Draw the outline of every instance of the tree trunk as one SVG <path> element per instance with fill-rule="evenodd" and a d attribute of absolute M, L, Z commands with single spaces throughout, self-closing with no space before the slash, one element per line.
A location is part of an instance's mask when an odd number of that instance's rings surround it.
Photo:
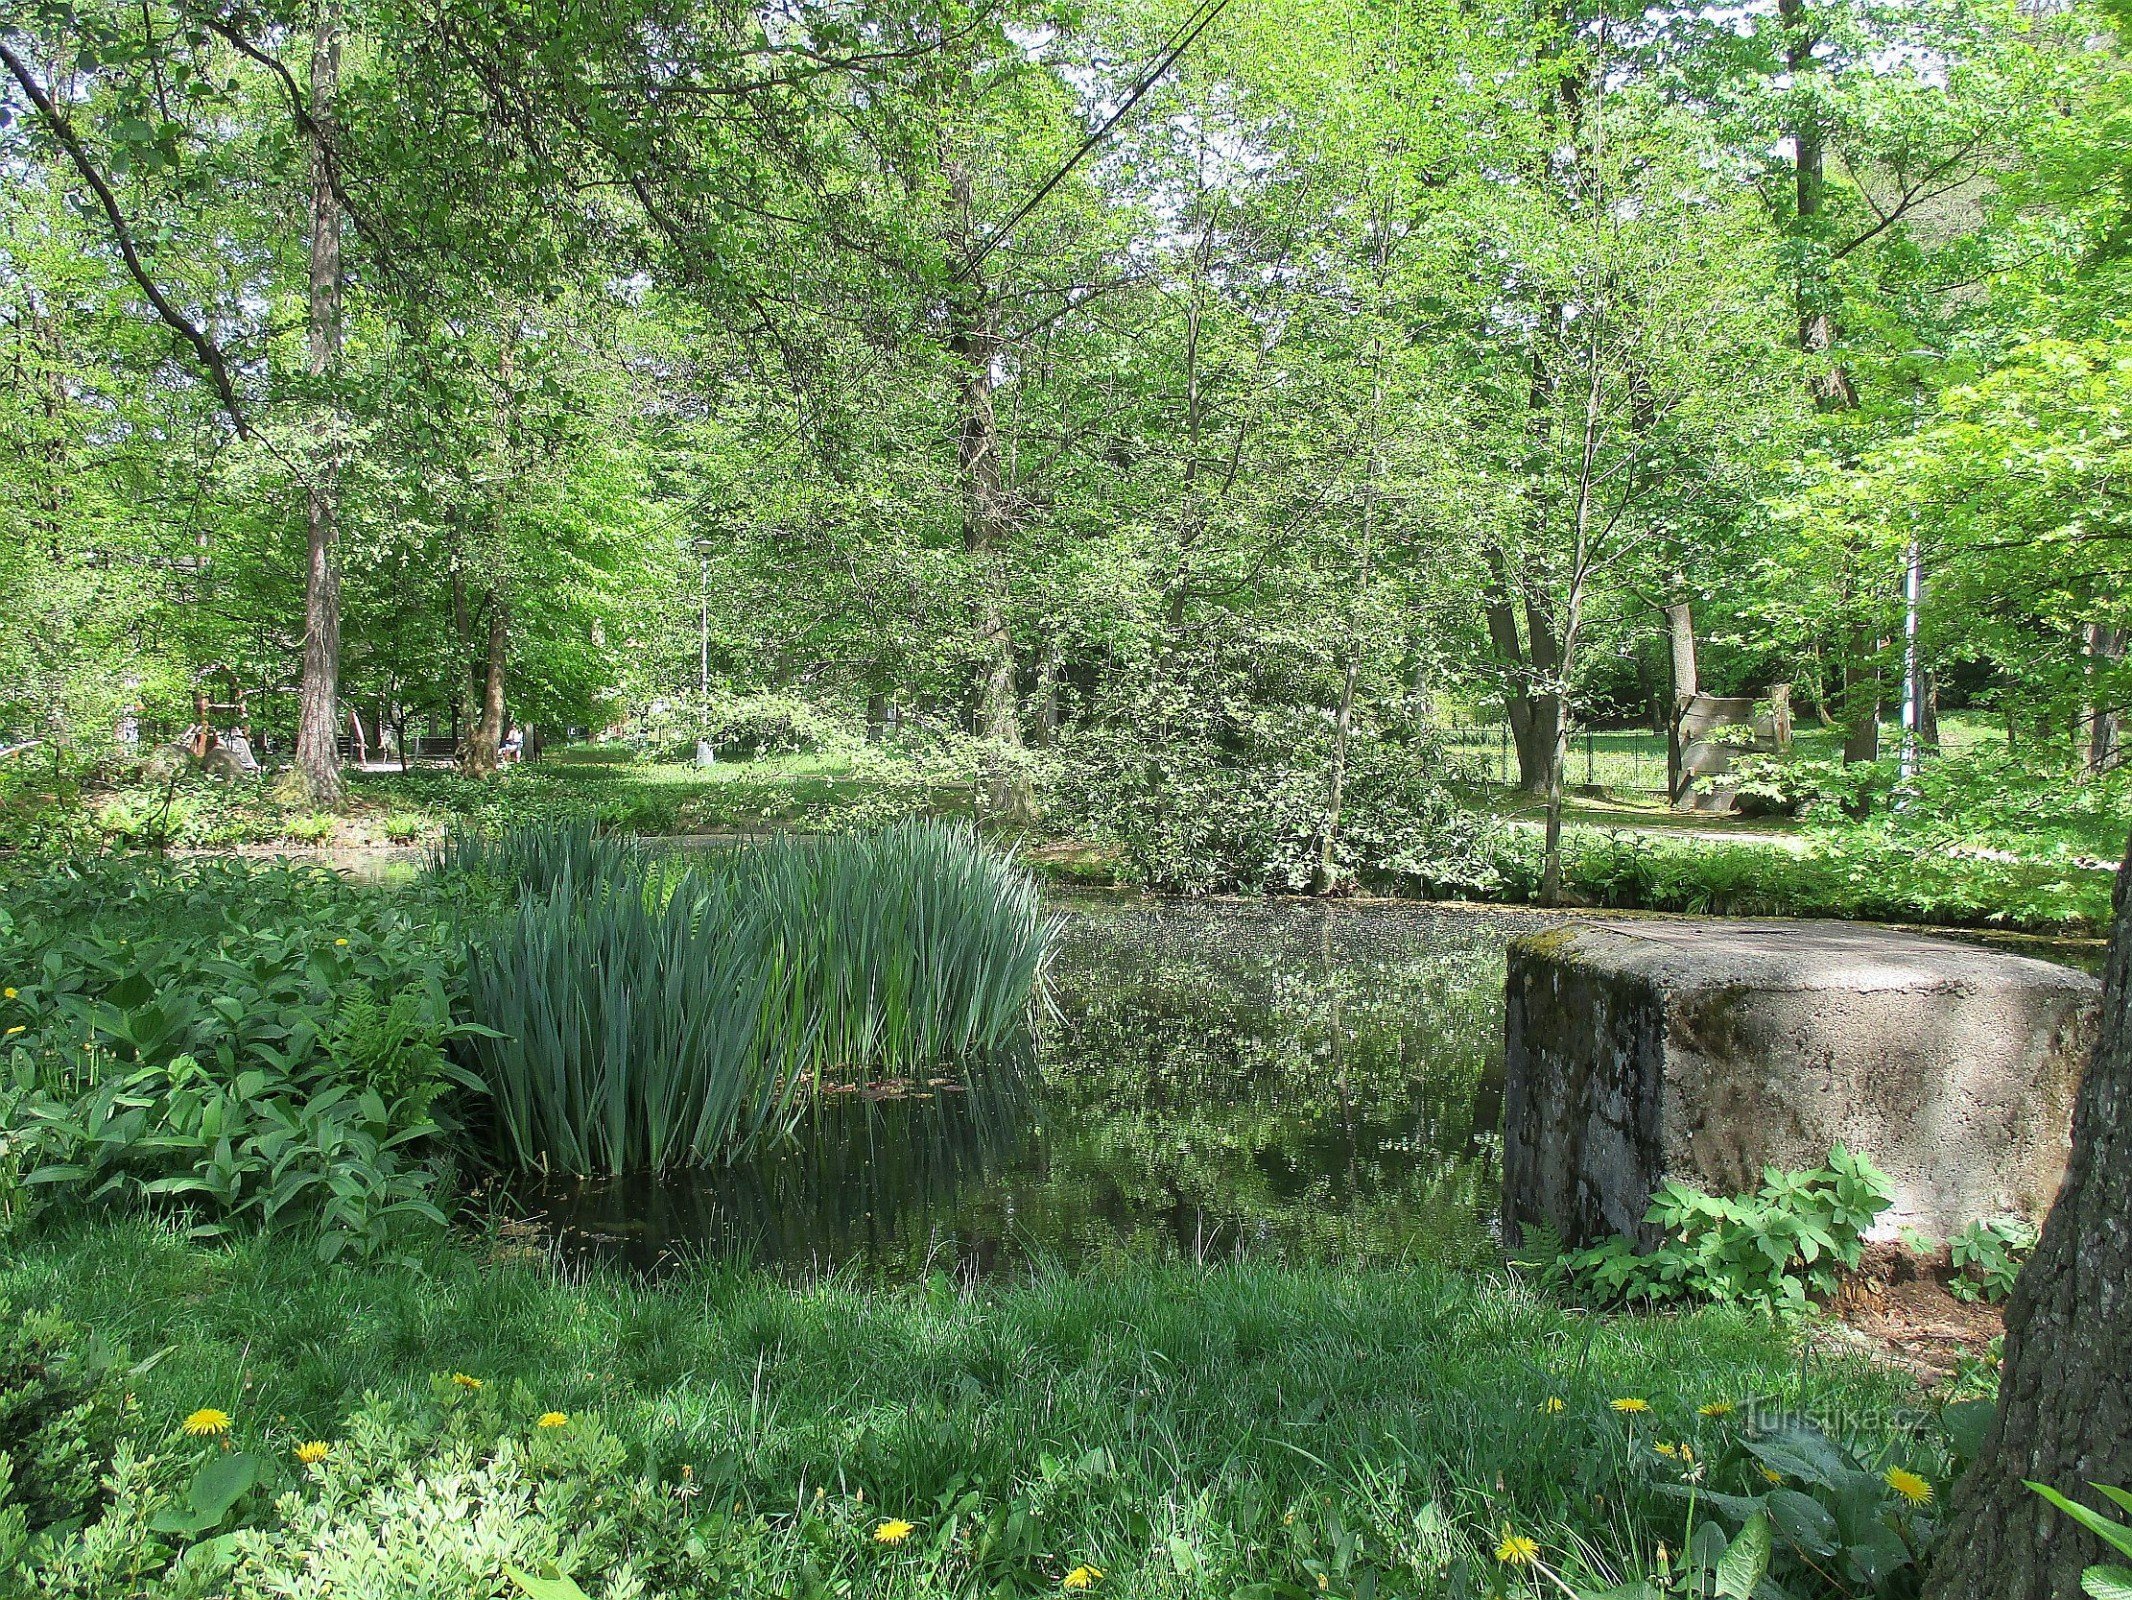
<path fill-rule="evenodd" d="M 1341 691 L 1334 716 L 1326 820 L 1320 832 L 1318 860 L 1313 873 L 1313 891 L 1323 896 L 1345 886 L 1346 878 L 1338 863 L 1338 841 L 1342 819 L 1362 642 L 1363 615 L 1372 579 L 1376 524 L 1375 515 L 1379 477 L 1379 429 L 1383 395 L 1382 340 L 1373 340 L 1371 378 L 1356 577 L 1347 624 Z M 1381 289 L 1386 260 L 1387 230 L 1380 230 L 1376 262 Z"/>
<path fill-rule="evenodd" d="M 1667 622 L 1673 672 L 1673 687 L 1676 706 L 1683 707 L 1699 693 L 1696 641 L 1690 604 L 1684 601 L 1663 607 Z"/>
<path fill-rule="evenodd" d="M 1055 636 L 1047 629 L 1040 645 L 1037 666 L 1032 743 L 1039 748 L 1050 748 L 1056 745 L 1060 719 L 1059 688 L 1059 650 Z"/>
<path fill-rule="evenodd" d="M 986 813 L 1011 822 L 1027 821 L 1033 806 L 1029 786 L 1012 757 L 1022 746 L 1012 642 L 1005 609 L 1006 568 L 1004 555 L 1010 529 L 996 429 L 993 366 L 997 353 L 996 312 L 981 281 L 974 277 L 950 290 L 948 347 L 963 365 L 958 465 L 963 497 L 965 547 L 978 568 L 974 628 L 978 660 L 974 730 L 1000 752 L 982 786 Z M 951 176 L 951 205 L 965 225 L 972 212 L 968 176 L 956 169 Z M 965 261 L 975 231 L 964 225 L 961 231 Z"/>
<path fill-rule="evenodd" d="M 2070 1167 L 2033 1256 L 2021 1273 L 2009 1305 L 1997 1417 L 1977 1460 L 1951 1496 L 1946 1534 L 1925 1586 L 1926 1600 L 2079 1600 L 2081 1568 L 2105 1555 L 2100 1544 L 2023 1485 L 2032 1480 L 2108 1511 L 2087 1485 L 2132 1486 L 2132 1234 L 2132 848 L 2116 882 L 2116 914 L 2105 974 L 2101 1031 L 2076 1101 Z"/>
<path fill-rule="evenodd" d="M 505 671 L 508 643 L 508 609 L 501 591 L 493 591 L 488 598 L 488 620 L 482 677 L 479 715 L 469 733 L 461 760 L 461 771 L 472 776 L 493 776 L 499 769 L 504 730 Z"/>
<path fill-rule="evenodd" d="M 1520 634 L 1517 608 L 1510 594 L 1506 565 L 1499 551 L 1489 551 L 1491 574 L 1484 619 L 1504 684 L 1504 702 L 1517 760 L 1519 790 L 1528 795 L 1545 795 L 1546 776 L 1559 725 L 1561 708 L 1553 694 L 1534 692 L 1534 679 L 1555 662 L 1556 652 L 1544 618 L 1533 608 L 1526 608 L 1527 625 L 1534 642 L 1529 652 Z"/>
<path fill-rule="evenodd" d="M 1668 629 L 1673 694 L 1668 736 L 1668 783 L 1669 803 L 1678 804 L 1683 791 L 1681 724 L 1684 714 L 1699 692 L 1699 678 L 1691 608 L 1688 602 L 1679 602 L 1663 607 Z"/>
<path fill-rule="evenodd" d="M 2100 774 L 2114 768 L 2121 756 L 2121 713 L 2112 697 L 2114 669 L 2124 662 L 2127 646 L 2126 631 L 2100 624 L 2089 624 L 2085 630 L 2089 692 L 2086 714 L 2086 763 L 2089 773 Z"/>
<path fill-rule="evenodd" d="M 338 671 L 340 640 L 340 579 L 337 544 L 337 443 L 329 436 L 314 457 L 306 499 L 307 545 L 304 642 L 299 719 L 295 756 L 296 770 L 313 804 L 336 804 L 344 792 L 339 758 Z M 308 373 L 320 385 L 337 366 L 341 340 L 341 216 L 330 178 L 330 140 L 339 68 L 339 0 L 320 0 L 315 23 L 310 75 L 312 127 L 309 274 Z"/>
<path fill-rule="evenodd" d="M 1841 333 L 1835 313 L 1835 292 L 1814 242 L 1825 197 L 1825 129 L 1811 107 L 1804 102 L 1790 129 L 1794 155 L 1794 254 L 1798 264 L 1794 285 L 1798 345 L 1803 352 L 1831 356 L 1829 366 L 1808 379 L 1817 405 L 1830 410 L 1851 409 L 1858 401 L 1847 369 L 1832 356 Z M 1807 12 L 1807 0 L 1779 0 L 1778 12 L 1785 36 L 1785 64 L 1795 83 L 1818 68 L 1814 49 L 1820 36 Z"/>
<path fill-rule="evenodd" d="M 1869 661 L 1870 643 L 1862 629 L 1854 628 L 1843 666 L 1843 692 L 1846 733 L 1843 748 L 1844 763 L 1870 762 L 1878 759 L 1881 704 L 1881 678 L 1877 662 Z"/>

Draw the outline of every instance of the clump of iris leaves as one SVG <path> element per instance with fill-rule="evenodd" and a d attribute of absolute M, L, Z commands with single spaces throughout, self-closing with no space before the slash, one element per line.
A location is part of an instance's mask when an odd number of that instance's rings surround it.
<path fill-rule="evenodd" d="M 389 1254 L 413 1222 L 443 1223 L 440 1197 L 470 1164 L 602 1175 L 724 1160 L 786 1132 L 824 1081 L 1007 1071 L 1024 1048 L 1056 930 L 1031 879 L 959 825 L 923 820 L 817 841 L 778 839 L 679 861 L 579 826 L 449 838 L 412 886 L 364 888 L 320 867 L 217 859 L 79 857 L 18 865 L 0 910 L 0 1221 L 14 1227 L 36 1212 L 116 1205 L 173 1214 L 204 1236 L 252 1225 L 303 1231 L 324 1258 Z"/>

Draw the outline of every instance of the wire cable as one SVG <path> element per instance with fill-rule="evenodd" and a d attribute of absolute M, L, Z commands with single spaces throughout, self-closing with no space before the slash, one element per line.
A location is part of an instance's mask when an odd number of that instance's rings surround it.
<path fill-rule="evenodd" d="M 1087 137 L 1061 167 L 1024 201 L 949 278 L 950 285 L 972 277 L 1009 233 L 1063 181 L 1156 84 L 1209 25 L 1225 10 L 1230 0 L 1202 0 L 1166 44 L 1153 66 L 1139 79 L 1116 109 Z"/>

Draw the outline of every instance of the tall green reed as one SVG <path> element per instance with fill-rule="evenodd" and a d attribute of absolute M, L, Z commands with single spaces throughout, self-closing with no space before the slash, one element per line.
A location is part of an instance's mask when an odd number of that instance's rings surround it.
<path fill-rule="evenodd" d="M 519 887 L 520 903 L 473 939 L 468 958 L 471 1019 L 496 1033 L 467 1047 L 490 1090 L 498 1150 L 518 1165 L 577 1173 L 616 1173 L 719 1160 L 791 1125 L 808 1094 L 828 1078 L 910 1077 L 947 1067 L 964 1077 L 992 1070 L 1023 1053 L 1057 931 L 1032 878 L 957 825 L 924 819 L 818 841 L 780 839 L 720 852 L 692 866 L 581 830 L 449 840 L 434 865 Z"/>

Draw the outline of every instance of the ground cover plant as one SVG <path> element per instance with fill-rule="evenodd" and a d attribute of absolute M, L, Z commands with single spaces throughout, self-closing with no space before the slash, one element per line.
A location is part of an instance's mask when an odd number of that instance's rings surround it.
<path fill-rule="evenodd" d="M 1645 1249 L 1620 1236 L 1585 1249 L 1564 1252 L 1538 1240 L 1541 1265 L 1606 1302 L 1743 1301 L 1773 1312 L 1796 1314 L 1836 1291 L 1845 1270 L 1857 1268 L 1868 1229 L 1892 1203 L 1894 1190 L 1883 1172 L 1838 1144 L 1821 1168 L 1787 1172 L 1766 1168 L 1762 1187 L 1751 1196 L 1714 1196 L 1671 1179 L 1654 1194 L 1645 1220 L 1662 1234 L 1655 1248 Z"/>
<path fill-rule="evenodd" d="M 327 1253 L 387 1251 L 408 1219 L 442 1220 L 430 1196 L 440 1178 L 441 1140 L 475 1081 L 449 1059 L 446 1046 L 468 1032 L 456 1011 L 464 957 L 450 910 L 438 899 L 375 895 L 317 867 L 209 860 L 178 862 L 84 857 L 10 871 L 0 915 L 0 1014 L 0 1216 L 114 1204 L 183 1209 L 193 1230 L 209 1234 L 243 1223 L 301 1228 Z"/>
<path fill-rule="evenodd" d="M 1775 1568 L 1797 1596 L 1901 1594 L 1967 1427 L 1862 1363 L 1804 1358 L 1776 1324 L 1735 1310 L 1594 1320 L 1486 1273 L 1119 1266 L 1099 1275 L 868 1291 L 832 1279 L 804 1287 L 708 1267 L 654 1284 L 439 1244 L 409 1269 L 332 1269 L 269 1237 L 204 1246 L 144 1223 L 56 1231 L 0 1257 L 0 1297 L 71 1323 L 70 1340 L 164 1356 L 126 1380 L 134 1398 L 119 1438 L 89 1431 L 81 1447 L 112 1462 L 81 1531 L 0 1539 L 29 1593 L 100 1599 L 180 1561 L 198 1575 L 169 1592 L 506 1595 L 505 1567 L 572 1578 L 593 1597 L 708 1593 L 1036 1594 L 1079 1585 L 1118 1595 L 1470 1595 L 1556 1592 L 1549 1571 L 1587 1593 L 1712 1565 L 1759 1512 L 1780 1526 Z M 155 1533 L 158 1515 L 187 1505 L 198 1468 L 230 1449 L 259 1459 L 260 1477 L 204 1540 Z"/>

